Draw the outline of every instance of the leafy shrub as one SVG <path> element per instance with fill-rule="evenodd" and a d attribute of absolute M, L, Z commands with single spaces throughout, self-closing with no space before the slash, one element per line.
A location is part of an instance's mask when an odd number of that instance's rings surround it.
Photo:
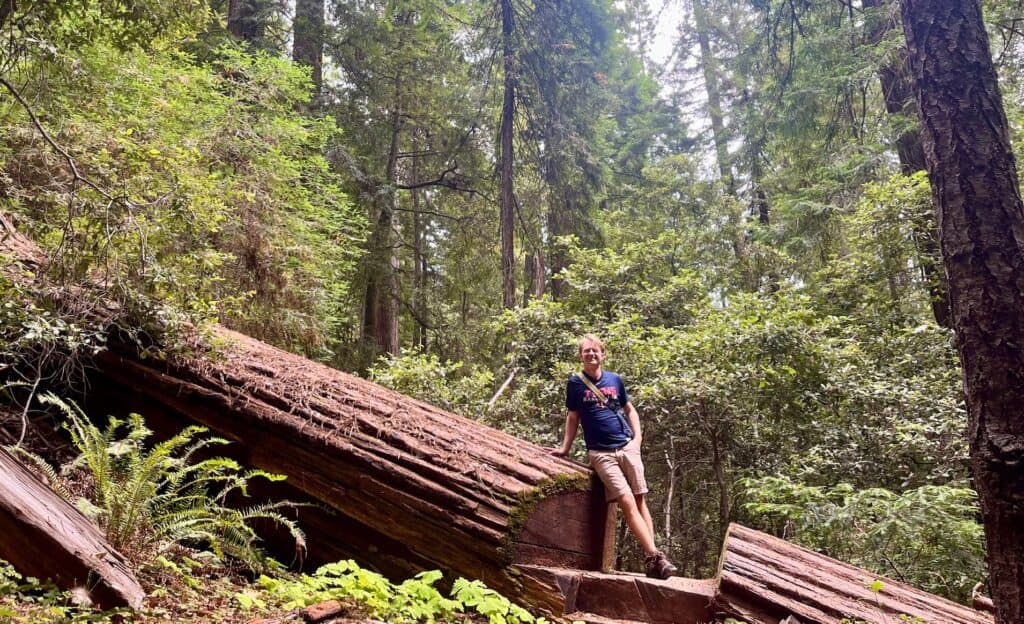
<path fill-rule="evenodd" d="M 965 602 L 969 599 L 973 585 L 986 577 L 983 529 L 978 520 L 979 512 L 976 492 L 962 485 L 923 486 L 900 493 L 880 488 L 858 490 L 846 482 L 832 487 L 809 486 L 781 476 L 743 480 L 748 510 L 775 531 L 823 553 L 938 594 Z"/>
<path fill-rule="evenodd" d="M 422 572 L 398 584 L 393 584 L 380 574 L 362 568 L 351 559 L 321 566 L 314 574 L 291 579 L 262 576 L 259 580 L 260 592 L 246 591 L 235 596 L 243 606 L 265 608 L 270 601 L 286 610 L 298 608 L 330 600 L 338 600 L 358 603 L 372 617 L 395 623 L 423 622 L 430 624 L 438 620 L 447 620 L 468 609 L 488 618 L 490 624 L 547 624 L 545 618 L 536 618 L 528 611 L 512 603 L 508 599 L 476 580 L 457 579 L 453 585 L 450 598 L 445 598 L 435 586 L 442 578 L 442 572 L 435 570 Z"/>
<path fill-rule="evenodd" d="M 485 406 L 493 380 L 493 375 L 488 371 L 466 365 L 462 362 L 442 362 L 437 355 L 405 350 L 400 356 L 386 356 L 368 371 L 369 378 L 375 382 L 444 409 L 465 414 L 481 414 Z"/>
<path fill-rule="evenodd" d="M 285 477 L 258 470 L 242 472 L 239 463 L 222 457 L 197 460 L 198 455 L 210 446 L 228 444 L 224 439 L 200 436 L 207 429 L 197 426 L 189 427 L 171 438 L 147 448 L 143 443 L 152 434 L 138 414 L 132 414 L 127 421 L 111 417 L 104 431 L 93 425 L 76 405 L 65 402 L 49 393 L 39 400 L 57 406 L 67 418 L 65 426 L 79 455 L 63 467 L 59 474 L 38 457 L 30 456 L 49 478 L 58 491 L 70 498 L 76 477 L 83 471 L 89 476 L 84 496 L 78 497 L 74 504 L 86 515 L 96 521 L 105 533 L 107 540 L 138 566 L 154 563 L 158 557 L 181 545 L 206 546 L 219 557 L 231 557 L 256 570 L 265 569 L 269 562 L 258 548 L 259 538 L 248 523 L 258 519 L 269 520 L 286 528 L 300 547 L 304 546 L 304 535 L 295 523 L 281 514 L 281 510 L 293 505 L 286 502 L 264 503 L 242 509 L 226 506 L 230 497 L 247 496 L 248 481 L 258 477 L 277 482 Z"/>

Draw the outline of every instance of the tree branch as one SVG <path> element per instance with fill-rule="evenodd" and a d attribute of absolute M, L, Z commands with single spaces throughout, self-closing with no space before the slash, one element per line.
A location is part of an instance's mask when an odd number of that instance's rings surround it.
<path fill-rule="evenodd" d="M 76 183 L 82 182 L 110 201 L 115 202 L 121 201 L 131 203 L 125 198 L 117 199 L 86 177 L 80 173 L 72 156 L 54 141 L 42 125 L 31 108 L 18 91 L 6 78 L 0 77 L 0 82 L 13 96 L 26 111 L 30 118 L 32 123 L 49 145 L 65 159 Z"/>
<path fill-rule="evenodd" d="M 448 175 L 454 173 L 458 166 L 456 161 L 451 166 L 443 172 L 435 179 L 406 185 L 401 184 L 395 185 L 397 189 L 408 190 L 413 190 L 430 186 L 443 186 L 457 190 L 459 190 L 459 179 L 448 179 Z"/>

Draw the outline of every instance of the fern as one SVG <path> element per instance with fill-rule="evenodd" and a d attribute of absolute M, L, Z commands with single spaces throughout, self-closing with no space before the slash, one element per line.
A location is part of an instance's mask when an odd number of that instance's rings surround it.
<path fill-rule="evenodd" d="M 152 434 L 139 415 L 133 414 L 126 420 L 111 417 L 103 431 L 95 426 L 77 405 L 62 400 L 51 394 L 44 394 L 39 401 L 59 408 L 66 418 L 65 426 L 79 455 L 62 468 L 61 473 L 67 475 L 77 470 L 88 470 L 94 481 L 94 500 L 90 502 L 92 513 L 111 544 L 137 563 L 151 561 L 179 545 L 205 546 L 220 558 L 232 557 L 254 570 L 266 569 L 269 561 L 259 547 L 259 538 L 250 525 L 255 520 L 267 520 L 285 528 L 295 541 L 297 549 L 305 549 L 305 536 L 295 522 L 281 512 L 296 505 L 288 502 L 271 502 L 239 509 L 226 506 L 228 498 L 247 497 L 250 479 L 281 480 L 285 477 L 258 470 L 244 472 L 236 461 L 223 457 L 195 460 L 197 453 L 229 441 L 214 437 L 202 437 L 208 429 L 197 426 L 190 426 L 168 439 L 147 447 L 145 442 Z M 67 489 L 60 486 L 60 477 L 46 462 L 23 451 L 56 485 L 59 492 L 70 499 Z"/>

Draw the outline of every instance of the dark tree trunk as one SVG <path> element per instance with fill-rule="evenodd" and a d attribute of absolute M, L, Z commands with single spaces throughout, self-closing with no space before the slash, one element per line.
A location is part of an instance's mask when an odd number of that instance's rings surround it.
<path fill-rule="evenodd" d="M 764 173 L 761 165 L 762 151 L 764 144 L 764 139 L 762 135 L 753 144 L 750 157 L 750 168 L 753 199 L 752 204 L 752 212 L 757 215 L 759 224 L 764 227 L 770 226 L 770 206 L 767 195 L 763 187 L 763 177 Z"/>
<path fill-rule="evenodd" d="M 693 12 L 700 50 L 701 65 L 708 103 L 708 111 L 712 124 L 713 141 L 715 146 L 717 162 L 722 181 L 728 193 L 735 196 L 735 184 L 728 152 L 728 139 L 725 128 L 719 86 L 716 60 L 711 49 L 709 33 L 710 29 L 705 8 L 703 4 L 704 0 L 693 0 Z"/>
<path fill-rule="evenodd" d="M 925 157 L 938 214 L 941 247 L 950 290 L 954 323 L 963 369 L 972 468 L 981 503 L 988 550 L 991 587 L 999 624 L 1024 623 L 1024 414 L 1020 409 L 1024 402 L 1024 216 L 1015 161 L 980 6 L 976 0 L 901 0 L 903 23 L 918 100 Z"/>
<path fill-rule="evenodd" d="M 324 0 L 296 0 L 295 11 L 295 17 L 293 23 L 293 46 L 292 57 L 295 62 L 310 66 L 316 94 L 319 95 L 322 84 L 322 69 L 323 43 L 325 16 L 325 7 Z"/>
<path fill-rule="evenodd" d="M 230 33 L 239 39 L 251 43 L 261 38 L 264 30 L 259 14 L 259 0 L 229 0 L 228 7 L 228 29 Z"/>
<path fill-rule="evenodd" d="M 941 327 L 952 328 L 952 321 L 948 289 L 945 276 L 942 271 L 937 228 L 934 220 L 927 219 L 922 222 L 916 221 L 911 224 L 923 279 L 929 292 L 931 306 L 936 323 Z M 890 115 L 913 119 L 917 116 L 917 108 L 913 92 L 913 79 L 910 73 L 904 48 L 896 61 L 880 68 L 879 78 L 886 110 Z M 926 169 L 925 155 L 919 128 L 915 126 L 906 130 L 897 138 L 895 146 L 903 175 L 909 175 Z M 887 20 L 879 20 L 871 33 L 872 40 L 878 43 L 884 36 L 892 24 Z M 863 7 L 868 9 L 886 6 L 886 0 L 863 0 Z"/>
<path fill-rule="evenodd" d="M 15 0 L 0 0 L 0 26 L 3 26 L 12 13 L 16 10 L 16 4 Z"/>
<path fill-rule="evenodd" d="M 500 136 L 501 153 L 500 160 L 501 195 L 500 204 L 500 222 L 502 281 L 502 300 L 504 308 L 513 308 L 516 304 L 515 271 L 514 229 L 515 202 L 513 184 L 513 126 L 515 110 L 515 101 L 516 71 L 512 40 L 514 14 L 511 0 L 501 0 L 503 54 L 504 52 L 504 89 Z"/>

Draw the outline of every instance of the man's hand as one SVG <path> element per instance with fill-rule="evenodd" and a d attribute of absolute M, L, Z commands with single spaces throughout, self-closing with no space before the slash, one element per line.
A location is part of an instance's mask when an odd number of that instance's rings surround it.
<path fill-rule="evenodd" d="M 548 452 L 552 455 L 558 457 L 564 457 L 568 454 L 568 450 L 560 447 L 549 447 Z"/>

